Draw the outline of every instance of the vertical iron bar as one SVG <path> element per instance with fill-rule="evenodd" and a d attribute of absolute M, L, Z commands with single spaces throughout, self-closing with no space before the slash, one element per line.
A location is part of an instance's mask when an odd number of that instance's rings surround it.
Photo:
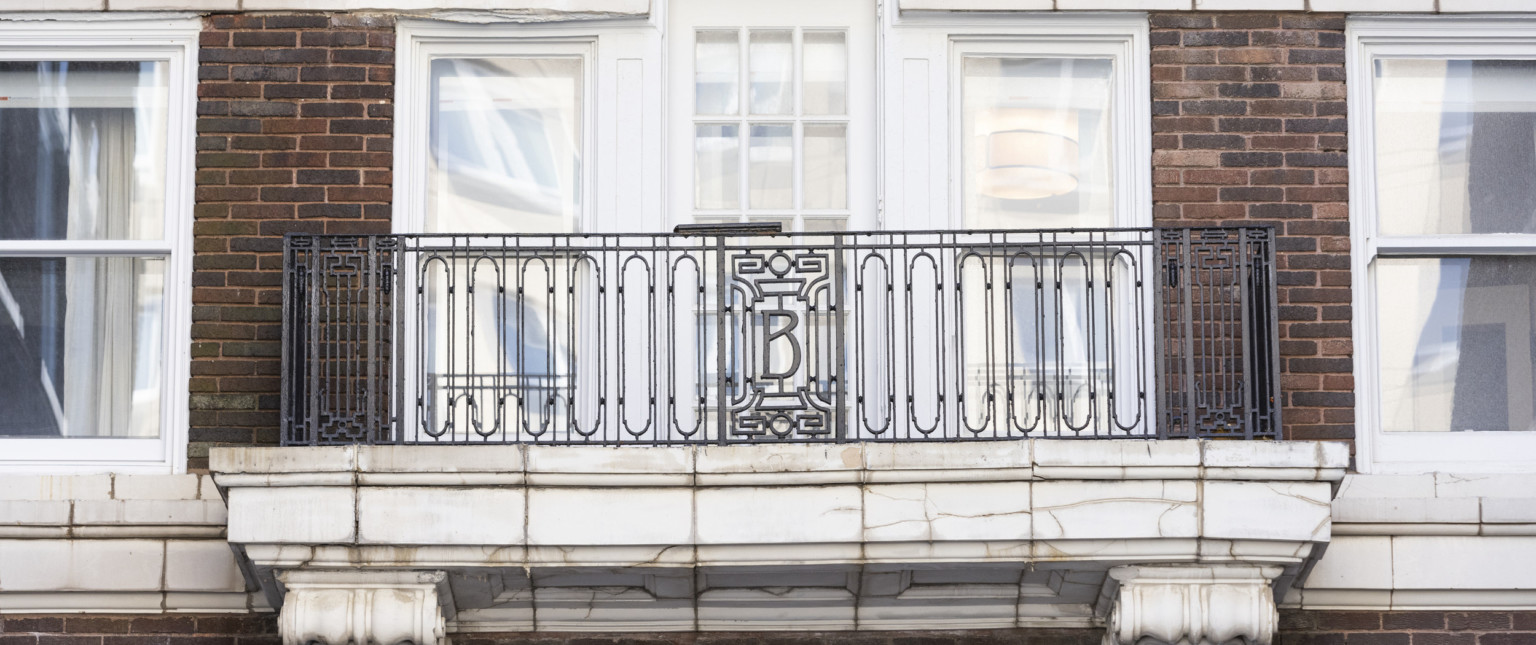
<path fill-rule="evenodd" d="M 719 445 L 726 445 L 728 436 L 727 423 L 727 409 L 729 398 L 726 386 L 726 328 L 725 315 L 727 292 L 727 284 L 725 267 L 726 259 L 726 237 L 722 234 L 715 236 L 716 257 L 717 299 L 715 310 L 717 344 L 716 348 L 717 382 L 716 406 L 718 441 Z"/>
<path fill-rule="evenodd" d="M 846 402 L 846 367 L 845 363 L 846 327 L 844 316 L 845 278 L 844 235 L 833 235 L 834 251 L 833 275 L 830 284 L 834 294 L 831 316 L 836 331 L 827 340 L 828 349 L 833 352 L 833 364 L 830 377 L 835 391 L 835 403 L 833 413 L 835 417 L 835 433 L 838 441 L 846 441 L 848 437 L 848 430 Z M 814 328 L 807 328 L 814 333 Z"/>

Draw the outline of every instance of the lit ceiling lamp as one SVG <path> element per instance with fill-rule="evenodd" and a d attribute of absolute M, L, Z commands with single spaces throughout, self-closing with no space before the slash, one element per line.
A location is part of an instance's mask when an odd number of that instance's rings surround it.
<path fill-rule="evenodd" d="M 1065 194 L 1077 189 L 1079 172 L 1078 117 L 1076 110 L 1002 108 L 984 111 L 981 116 L 978 130 L 988 133 L 986 168 L 979 173 L 980 192 L 991 197 L 1014 200 L 1033 200 Z"/>

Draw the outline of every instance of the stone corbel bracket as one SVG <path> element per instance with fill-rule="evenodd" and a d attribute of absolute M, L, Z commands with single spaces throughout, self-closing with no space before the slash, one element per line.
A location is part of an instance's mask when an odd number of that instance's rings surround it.
<path fill-rule="evenodd" d="M 448 597 L 445 572 L 439 571 L 390 571 L 291 570 L 278 573 L 276 577 L 286 590 L 279 619 L 284 645 L 404 645 L 447 645 L 443 603 Z"/>
<path fill-rule="evenodd" d="M 1225 645 L 1231 643 L 1250 645 L 1270 645 L 1278 625 L 1278 614 L 1271 585 L 1283 570 L 1277 566 L 1214 565 L 1204 566 L 1181 565 L 1177 566 L 1120 566 L 1109 570 L 1110 578 L 1120 584 L 1103 645 L 1137 645 L 1151 642 L 1173 645 Z"/>

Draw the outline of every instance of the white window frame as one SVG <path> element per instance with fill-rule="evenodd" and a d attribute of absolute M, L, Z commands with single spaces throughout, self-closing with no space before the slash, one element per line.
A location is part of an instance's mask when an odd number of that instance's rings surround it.
<path fill-rule="evenodd" d="M 842 14 L 815 14 L 814 0 L 761 4 L 764 9 L 741 13 L 727 3 L 706 8 L 691 7 L 689 21 L 675 12 L 668 15 L 668 92 L 664 109 L 669 113 L 669 225 L 691 223 L 696 218 L 730 217 L 734 218 L 839 219 L 852 231 L 877 227 L 879 161 L 877 140 L 880 95 L 878 89 L 878 53 L 880 45 L 880 25 L 876 0 L 870 0 L 869 24 L 841 24 Z M 802 114 L 797 99 L 789 115 L 751 114 L 746 98 L 750 81 L 748 73 L 749 51 L 744 33 L 738 51 L 738 90 L 743 97 L 736 115 L 700 115 L 695 112 L 695 32 L 703 30 L 750 31 L 769 30 L 821 31 L 840 30 L 845 34 L 846 76 L 845 114 L 837 115 Z M 700 123 L 738 123 L 740 200 L 735 208 L 715 210 L 695 208 L 695 124 Z M 792 175 L 793 206 L 783 209 L 756 209 L 749 207 L 749 128 L 752 123 L 793 124 L 792 146 L 795 151 Z M 846 207 L 822 211 L 800 208 L 803 185 L 803 125 L 835 122 L 845 126 Z M 803 54 L 797 34 L 792 91 L 798 99 L 803 77 Z"/>
<path fill-rule="evenodd" d="M 54 256 L 165 256 L 166 265 L 163 308 L 160 436 L 156 438 L 0 438 L 0 472 L 84 473 L 89 472 L 148 473 L 181 473 L 186 471 L 190 357 L 193 180 L 198 36 L 202 29 L 201 19 L 192 14 L 158 14 L 122 13 L 103 18 L 103 14 L 0 14 L 0 60 L 97 60 L 158 61 L 167 65 L 168 89 L 164 229 L 162 240 L 114 240 L 0 241 L 0 255 L 41 257 Z"/>
<path fill-rule="evenodd" d="M 882 221 L 886 229 L 961 228 L 965 225 L 961 110 L 962 56 L 981 53 L 1034 57 L 1108 58 L 1113 61 L 1111 118 L 1113 122 L 1112 165 L 1115 213 L 1111 227 L 1146 227 L 1152 225 L 1150 48 L 1147 14 L 1136 12 L 1092 14 L 992 13 L 983 16 L 887 11 L 883 33 L 881 107 Z M 943 213 L 943 222 L 926 213 Z"/>
<path fill-rule="evenodd" d="M 1377 231 L 1373 88 L 1375 61 L 1384 58 L 1472 59 L 1536 59 L 1536 22 L 1531 16 L 1373 17 L 1351 19 L 1346 28 L 1347 48 L 1350 190 L 1353 290 L 1357 468 L 1365 473 L 1477 472 L 1536 472 L 1536 432 L 1516 431 L 1486 432 L 1384 432 L 1380 416 L 1378 319 L 1376 315 L 1375 260 L 1380 257 L 1511 255 L 1536 255 L 1536 234 L 1492 234 L 1384 236 Z"/>
<path fill-rule="evenodd" d="M 590 24 L 483 24 L 414 19 L 397 22 L 392 231 L 401 234 L 424 232 L 427 202 L 427 163 L 430 109 L 430 64 L 434 58 L 473 57 L 583 57 L 581 194 L 575 232 L 615 232 L 621 230 L 662 230 L 661 188 L 664 168 L 650 160 L 661 158 L 661 115 L 649 106 L 661 105 L 663 81 L 660 66 L 660 36 L 648 20 L 596 21 Z M 638 206 L 641 218 L 633 217 Z"/>
<path fill-rule="evenodd" d="M 664 167 L 654 161 L 663 157 L 661 102 L 665 83 L 661 68 L 661 39 L 652 17 L 632 19 L 537 24 L 461 22 L 424 19 L 399 20 L 396 33 L 394 160 L 392 231 L 397 234 L 426 233 L 426 224 L 431 102 L 431 61 L 438 58 L 580 57 L 582 61 L 580 200 L 572 233 L 601 233 L 661 230 Z M 401 359 L 406 391 L 418 391 L 416 353 L 411 351 Z M 400 426 L 411 430 L 419 426 L 415 405 L 407 407 Z M 404 333 L 408 343 L 416 342 L 418 319 L 406 318 Z M 414 294 L 414 285 L 408 285 L 404 292 Z"/>

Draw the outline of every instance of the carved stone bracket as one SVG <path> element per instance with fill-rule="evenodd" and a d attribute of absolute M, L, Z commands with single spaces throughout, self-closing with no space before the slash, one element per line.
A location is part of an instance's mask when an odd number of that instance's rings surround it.
<path fill-rule="evenodd" d="M 1110 576 L 1120 584 L 1104 641 L 1104 645 L 1148 645 L 1152 643 L 1171 645 L 1271 645 L 1278 617 L 1271 584 L 1283 569 L 1275 566 L 1211 565 L 1181 565 L 1177 566 L 1122 566 L 1111 569 Z"/>
<path fill-rule="evenodd" d="M 285 589 L 279 622 L 284 645 L 404 645 L 446 645 L 445 618 L 440 604 L 446 597 L 446 574 L 440 571 L 389 571 L 289 570 L 276 575 Z"/>

